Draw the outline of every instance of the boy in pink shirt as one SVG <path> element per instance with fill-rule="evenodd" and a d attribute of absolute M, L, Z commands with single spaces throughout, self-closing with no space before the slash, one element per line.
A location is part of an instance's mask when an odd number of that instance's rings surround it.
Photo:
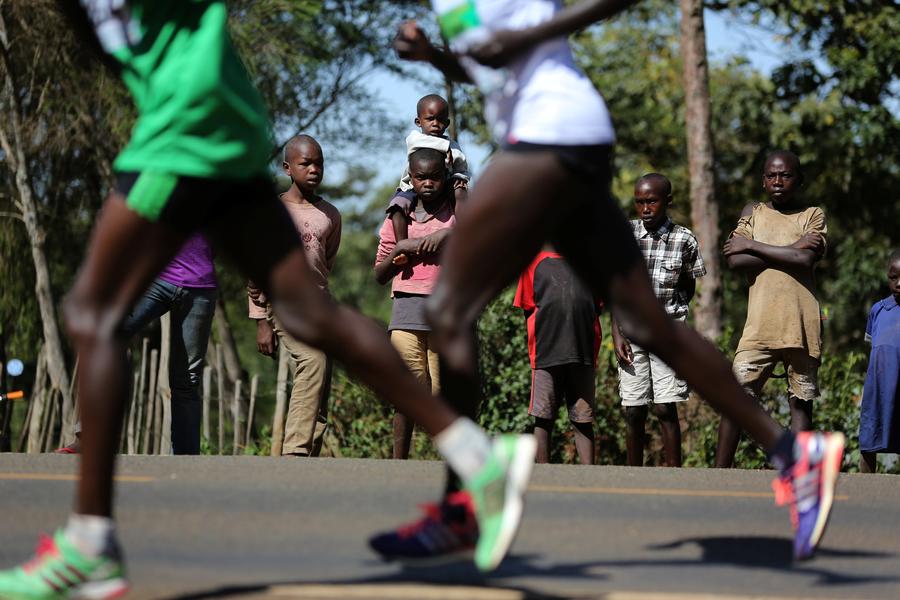
<path fill-rule="evenodd" d="M 273 314 L 271 304 L 250 284 L 249 318 L 257 320 L 257 349 L 263 355 L 274 356 L 279 342 L 283 344 L 294 362 L 293 382 L 284 430 L 285 434 L 281 450 L 282 455 L 302 457 L 318 456 L 321 450 L 327 423 L 327 409 L 331 385 L 332 361 L 324 352 L 301 342 L 289 334 Z M 306 135 L 297 135 L 285 145 L 283 165 L 285 172 L 291 179 L 292 185 L 280 198 L 301 238 L 314 281 L 324 291 L 328 292 L 328 277 L 334 265 L 341 238 L 341 216 L 336 208 L 316 193 L 324 175 L 324 161 L 322 149 L 315 139 Z"/>
<path fill-rule="evenodd" d="M 456 222 L 453 199 L 446 181 L 447 171 L 444 153 L 434 149 L 422 148 L 409 155 L 409 171 L 416 200 L 407 218 L 407 238 L 398 240 L 390 216 L 386 218 L 379 233 L 380 239 L 374 266 L 376 280 L 383 285 L 392 279 L 392 313 L 389 327 L 392 342 L 413 373 L 437 394 L 439 390 L 438 357 L 434 350 L 430 328 L 425 317 L 425 304 L 440 273 L 439 250 Z M 393 458 L 408 459 L 414 423 L 399 412 L 395 412 Z"/>

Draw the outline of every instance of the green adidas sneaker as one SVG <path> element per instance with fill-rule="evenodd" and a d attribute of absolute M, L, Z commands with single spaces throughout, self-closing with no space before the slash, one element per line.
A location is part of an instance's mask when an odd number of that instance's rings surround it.
<path fill-rule="evenodd" d="M 481 571 L 489 571 L 495 569 L 503 559 L 511 546 L 517 532 L 523 509 L 523 498 L 534 462 L 536 442 L 532 435 L 503 435 L 494 439 L 491 456 L 479 473 L 465 484 L 473 499 L 479 530 L 479 536 L 475 551 L 475 564 Z"/>
<path fill-rule="evenodd" d="M 75 598 L 98 600 L 118 598 L 129 591 L 121 559 L 104 556 L 91 558 L 81 553 L 68 539 L 62 530 L 58 530 L 53 538 L 41 534 L 35 557 L 23 565 L 6 571 L 0 571 L 0 598 L 7 600 L 51 600 Z"/>

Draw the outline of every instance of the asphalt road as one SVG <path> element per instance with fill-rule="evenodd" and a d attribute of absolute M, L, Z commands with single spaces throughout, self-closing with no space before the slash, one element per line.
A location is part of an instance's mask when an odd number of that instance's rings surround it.
<path fill-rule="evenodd" d="M 777 598 L 900 598 L 900 476 L 842 475 L 829 531 L 819 555 L 811 561 L 792 565 L 788 511 L 774 506 L 769 487 L 770 472 L 559 466 L 537 466 L 528 497 L 524 524 L 510 556 L 496 572 L 484 577 L 466 562 L 409 570 L 377 560 L 366 547 L 366 536 L 414 517 L 415 505 L 435 498 L 443 481 L 439 463 L 329 459 L 278 459 L 247 457 L 125 457 L 120 461 L 117 516 L 134 588 L 130 598 L 204 598 L 448 598 L 498 600 L 529 598 L 602 598 L 608 600 L 766 599 Z M 76 458 L 65 456 L 0 455 L 0 566 L 10 566 L 30 556 L 39 531 L 51 531 L 64 522 L 72 501 Z"/>

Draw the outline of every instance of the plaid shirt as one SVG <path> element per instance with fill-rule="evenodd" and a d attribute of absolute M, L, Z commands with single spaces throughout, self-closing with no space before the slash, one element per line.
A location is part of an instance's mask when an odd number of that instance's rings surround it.
<path fill-rule="evenodd" d="M 706 271 L 700 252 L 698 241 L 690 230 L 674 223 L 669 217 L 655 232 L 648 232 L 640 219 L 630 221 L 635 238 L 645 258 L 655 294 L 661 302 L 669 315 L 675 318 L 685 318 L 689 311 L 687 292 L 678 285 L 683 275 L 695 279 L 705 275 Z"/>

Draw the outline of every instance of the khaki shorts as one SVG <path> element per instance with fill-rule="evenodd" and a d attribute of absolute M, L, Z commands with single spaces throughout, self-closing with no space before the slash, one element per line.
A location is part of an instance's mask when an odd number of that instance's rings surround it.
<path fill-rule="evenodd" d="M 733 370 L 739 383 L 752 394 L 758 398 L 765 383 L 771 376 L 778 362 L 784 363 L 790 395 L 809 402 L 819 398 L 817 375 L 819 360 L 809 355 L 805 348 L 786 348 L 767 350 L 745 350 L 737 352 L 734 357 Z"/>
<path fill-rule="evenodd" d="M 632 342 L 633 360 L 631 365 L 619 365 L 619 376 L 620 380 L 619 391 L 623 406 L 643 406 L 653 403 L 658 404 L 686 401 L 689 396 L 689 390 L 685 381 L 678 378 L 673 370 L 660 359 Z"/>
<path fill-rule="evenodd" d="M 595 370 L 593 366 L 578 364 L 566 364 L 546 368 L 546 369 L 532 369 L 532 385 L 529 415 L 543 420 L 555 420 L 561 403 L 564 399 L 568 410 L 569 420 L 574 423 L 591 423 L 594 419 L 595 385 Z"/>

